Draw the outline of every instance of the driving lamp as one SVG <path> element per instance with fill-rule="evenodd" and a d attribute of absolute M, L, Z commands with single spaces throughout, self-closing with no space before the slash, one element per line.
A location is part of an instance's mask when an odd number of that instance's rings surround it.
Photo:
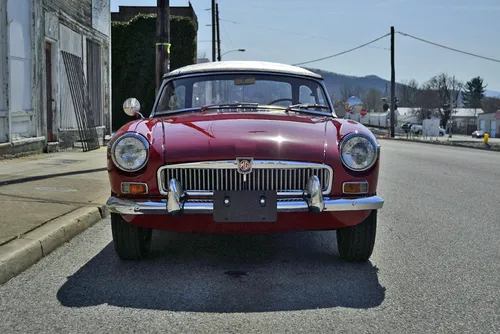
<path fill-rule="evenodd" d="M 147 163 L 149 155 L 149 141 L 141 135 L 137 133 L 126 133 L 117 140 L 113 145 L 111 151 L 112 160 L 117 167 L 126 172 L 134 172 L 143 168 Z"/>
<path fill-rule="evenodd" d="M 340 149 L 341 159 L 344 165 L 351 170 L 356 171 L 365 171 L 373 166 L 378 156 L 378 144 L 368 136 L 361 133 L 352 133 L 343 138 L 340 144 Z"/>

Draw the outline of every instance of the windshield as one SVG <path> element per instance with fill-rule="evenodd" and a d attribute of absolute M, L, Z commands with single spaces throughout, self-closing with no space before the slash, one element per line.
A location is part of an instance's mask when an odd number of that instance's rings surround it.
<path fill-rule="evenodd" d="M 155 112 L 156 114 L 187 109 L 198 109 L 205 106 L 212 105 L 242 104 L 254 103 L 260 106 L 272 106 L 285 108 L 299 104 L 308 105 L 308 109 L 316 109 L 326 114 L 332 114 L 323 87 L 316 81 L 312 79 L 263 74 L 244 75 L 235 73 L 233 74 L 199 76 L 175 79 L 169 82 L 162 90 Z"/>

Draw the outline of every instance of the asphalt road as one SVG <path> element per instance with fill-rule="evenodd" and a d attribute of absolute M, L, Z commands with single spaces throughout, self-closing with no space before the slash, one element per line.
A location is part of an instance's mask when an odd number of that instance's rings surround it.
<path fill-rule="evenodd" d="M 138 264 L 120 263 L 114 255 L 108 219 L 98 224 L 0 288 L 0 332 L 91 333 L 169 332 L 184 333 L 263 332 L 267 333 L 300 332 L 315 333 L 340 332 L 455 333 L 459 332 L 500 333 L 500 153 L 468 149 L 382 140 L 382 164 L 379 193 L 387 202 L 380 214 L 377 245 L 370 263 L 357 265 L 343 263 L 338 258 L 334 232 L 322 232 L 255 236 L 211 236 L 156 233 L 152 259 Z"/>

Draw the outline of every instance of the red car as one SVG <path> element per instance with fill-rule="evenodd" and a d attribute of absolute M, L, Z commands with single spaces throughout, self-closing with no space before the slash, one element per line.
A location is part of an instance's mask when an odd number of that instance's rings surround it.
<path fill-rule="evenodd" d="M 112 232 L 115 250 L 119 258 L 126 260 L 138 260 L 147 256 L 150 250 L 153 229 L 183 232 L 216 233 L 266 233 L 296 231 L 336 230 L 339 255 L 346 261 L 367 261 L 371 256 L 375 241 L 378 209 L 382 208 L 384 201 L 377 194 L 380 146 L 372 133 L 359 122 L 338 118 L 321 76 L 303 68 L 267 62 L 234 62 L 225 61 L 186 66 L 166 74 L 150 115 L 145 118 L 140 112 L 140 102 L 133 98 L 126 100 L 123 107 L 127 114 L 138 118 L 125 125 L 114 134 L 108 145 L 107 163 L 112 195 L 106 204 L 111 214 Z"/>

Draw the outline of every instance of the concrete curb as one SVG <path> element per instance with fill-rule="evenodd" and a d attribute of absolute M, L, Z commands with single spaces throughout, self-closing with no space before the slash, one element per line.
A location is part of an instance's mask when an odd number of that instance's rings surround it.
<path fill-rule="evenodd" d="M 108 213 L 104 205 L 97 207 L 87 207 L 79 208 L 65 215 L 51 221 L 28 233 L 1 246 L 0 247 L 0 286 L 30 267 L 59 247 L 106 217 Z"/>

